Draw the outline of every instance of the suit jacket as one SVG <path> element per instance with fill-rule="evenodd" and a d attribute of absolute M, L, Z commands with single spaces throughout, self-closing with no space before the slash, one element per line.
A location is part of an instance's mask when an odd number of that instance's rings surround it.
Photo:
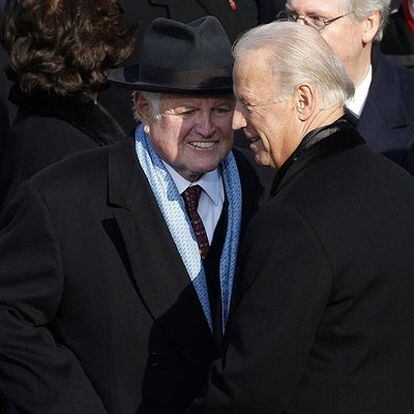
<path fill-rule="evenodd" d="M 41 94 L 29 96 L 24 94 L 14 87 L 11 92 L 11 100 L 18 106 L 18 114 L 7 138 L 0 143 L 0 208 L 3 198 L 7 202 L 14 194 L 20 184 L 45 167 L 60 160 L 65 157 L 79 151 L 117 142 L 125 137 L 124 132 L 111 116 L 102 107 L 94 104 L 90 98 L 82 94 L 69 97 L 45 96 Z"/>
<path fill-rule="evenodd" d="M 1 389 L 7 398 L 26 413 L 59 414 L 87 413 L 92 414 L 178 413 L 199 393 L 210 363 L 217 355 L 217 350 L 197 296 L 134 151 L 134 143 L 132 139 L 116 145 L 80 153 L 46 169 L 23 185 L 5 213 L 0 243 L 0 367 Z M 256 186 L 249 165 L 239 156 L 238 165 L 242 178 L 243 202 L 243 229 L 254 210 Z"/>
<path fill-rule="evenodd" d="M 250 223 L 242 250 L 243 275 L 240 281 L 225 363 L 213 363 L 206 400 L 195 403 L 188 412 L 194 413 L 225 414 L 346 414 L 365 413 L 402 414 L 414 412 L 414 254 L 414 181 L 410 175 L 393 163 L 368 148 L 355 130 L 344 125 L 323 139 L 326 129 L 310 135 L 279 171 L 271 198 Z"/>
<path fill-rule="evenodd" d="M 407 165 L 407 158 L 414 146 L 414 73 L 392 63 L 376 48 L 373 53 L 373 77 L 368 96 L 359 120 L 357 129 L 372 148 L 403 167 L 413 174 L 414 170 L 413 165 Z"/>

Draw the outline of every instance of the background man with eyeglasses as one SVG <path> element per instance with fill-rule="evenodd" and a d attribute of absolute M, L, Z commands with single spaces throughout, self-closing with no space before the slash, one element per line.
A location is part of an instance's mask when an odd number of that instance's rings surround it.
<path fill-rule="evenodd" d="M 318 30 L 323 37 L 342 61 L 348 74 L 356 86 L 355 97 L 346 103 L 347 108 L 356 116 L 358 130 L 372 148 L 403 167 L 414 175 L 414 74 L 400 68 L 386 59 L 376 43 L 380 41 L 389 12 L 390 0 L 288 0 L 286 5 L 287 19 L 311 26 Z"/>

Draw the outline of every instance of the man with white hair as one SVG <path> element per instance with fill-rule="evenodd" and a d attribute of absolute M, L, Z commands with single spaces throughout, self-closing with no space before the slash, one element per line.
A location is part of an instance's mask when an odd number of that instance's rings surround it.
<path fill-rule="evenodd" d="M 213 363 L 205 397 L 196 401 L 188 408 L 187 413 L 236 414 L 371 414 L 375 413 L 402 414 L 414 412 L 414 254 L 414 182 L 409 174 L 370 149 L 344 113 L 344 103 L 352 96 L 354 88 L 339 60 L 316 31 L 308 27 L 287 22 L 276 22 L 252 30 L 239 40 L 235 47 L 234 88 L 237 101 L 232 127 L 243 129 L 259 164 L 278 169 L 270 198 L 249 224 L 241 252 L 243 273 L 238 285 L 232 322 L 229 331 L 229 344 L 224 360 Z"/>
<path fill-rule="evenodd" d="M 357 118 L 357 129 L 375 151 L 379 152 L 414 174 L 414 166 L 409 160 L 409 153 L 413 152 L 414 136 L 414 74 L 400 68 L 386 59 L 381 53 L 377 44 L 381 39 L 389 11 L 390 0 L 288 0 L 286 8 L 288 20 L 308 25 L 318 30 L 323 37 L 342 61 L 348 74 L 356 86 L 355 96 L 346 102 L 346 106 Z"/>
<path fill-rule="evenodd" d="M 233 283 L 237 278 L 238 243 L 255 209 L 258 195 L 254 173 L 247 161 L 231 150 L 233 141 L 232 116 L 235 102 L 232 90 L 233 57 L 230 43 L 220 22 L 212 15 L 187 24 L 164 18 L 155 19 L 148 27 L 141 52 L 140 65 L 128 66 L 113 73 L 113 80 L 135 91 L 135 107 L 143 123 L 137 126 L 134 135 L 116 145 L 80 153 L 51 166 L 23 184 L 5 211 L 0 229 L 0 391 L 22 414 L 179 414 L 201 392 L 211 361 L 221 355 L 223 335 L 227 327 Z"/>

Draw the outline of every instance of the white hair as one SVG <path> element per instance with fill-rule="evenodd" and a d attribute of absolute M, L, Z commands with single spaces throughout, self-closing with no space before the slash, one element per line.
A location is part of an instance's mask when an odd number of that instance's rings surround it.
<path fill-rule="evenodd" d="M 150 114 L 154 119 L 158 119 L 161 117 L 160 110 L 160 104 L 162 99 L 165 94 L 156 92 L 139 91 L 135 91 L 132 93 L 133 109 L 133 115 L 136 122 L 141 122 L 142 120 L 136 109 L 135 102 L 135 98 L 137 93 L 141 94 L 141 96 L 145 99 L 149 106 L 150 110 Z"/>
<path fill-rule="evenodd" d="M 340 0 L 340 4 L 345 12 L 353 14 L 357 20 L 361 20 L 373 12 L 378 11 L 380 16 L 379 28 L 375 36 L 374 41 L 380 42 L 383 36 L 383 32 L 390 10 L 390 6 L 391 0 Z"/>
<path fill-rule="evenodd" d="M 343 65 L 317 31 L 310 27 L 291 22 L 277 21 L 254 28 L 242 36 L 236 43 L 233 50 L 235 58 L 248 52 L 263 48 L 269 56 L 269 60 L 278 90 L 279 99 L 284 100 L 291 96 L 297 86 L 307 83 L 313 86 L 320 101 L 325 108 L 344 104 L 347 99 L 354 95 L 354 85 L 346 73 Z"/>

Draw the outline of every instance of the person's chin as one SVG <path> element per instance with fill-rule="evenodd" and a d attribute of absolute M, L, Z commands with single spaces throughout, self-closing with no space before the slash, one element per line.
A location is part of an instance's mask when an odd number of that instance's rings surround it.
<path fill-rule="evenodd" d="M 255 156 L 255 163 L 260 166 L 265 167 L 269 167 L 270 165 L 268 157 L 263 155 L 264 154 L 256 153 Z"/>

